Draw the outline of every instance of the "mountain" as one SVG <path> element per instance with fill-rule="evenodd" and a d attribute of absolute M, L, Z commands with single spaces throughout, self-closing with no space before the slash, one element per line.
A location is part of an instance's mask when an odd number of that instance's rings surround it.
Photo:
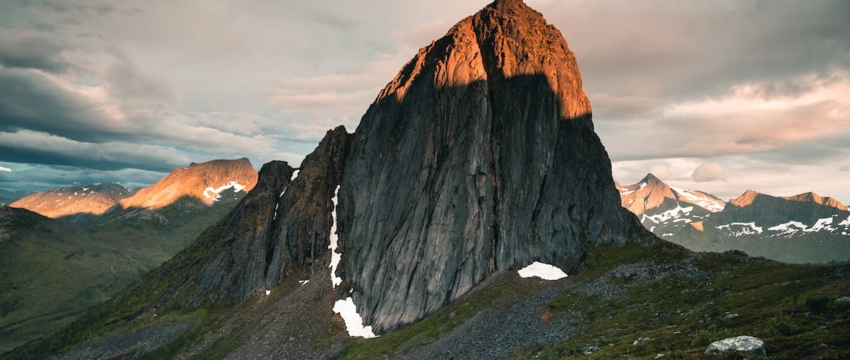
<path fill-rule="evenodd" d="M 130 196 L 132 192 L 120 185 L 109 183 L 60 187 L 31 194 L 11 204 L 10 206 L 29 210 L 51 218 L 59 218 L 78 214 L 101 215 L 114 206 L 121 200 Z"/>
<path fill-rule="evenodd" d="M 810 192 L 788 197 L 776 197 L 748 190 L 740 196 L 725 203 L 714 196 L 703 192 L 687 190 L 669 186 L 649 173 L 645 178 L 636 184 L 625 186 L 616 185 L 621 195 L 622 205 L 639 216 L 643 225 L 658 236 L 696 251 L 714 251 L 741 250 L 755 256 L 763 256 L 777 260 L 796 263 L 840 261 L 850 260 L 850 213 L 844 205 L 834 199 Z"/>
<path fill-rule="evenodd" d="M 422 49 L 379 94 L 352 135 L 341 127 L 328 132 L 315 151 L 306 157 L 298 171 L 282 161 L 263 165 L 256 187 L 226 217 L 203 233 L 196 242 L 144 279 L 136 289 L 107 307 L 160 316 L 207 307 L 229 307 L 283 290 L 294 281 L 321 283 L 325 289 L 311 302 L 325 304 L 306 314 L 289 311 L 286 316 L 332 316 L 332 309 L 349 308 L 368 325 L 363 334 L 384 333 L 410 325 L 456 301 L 496 273 L 521 269 L 535 262 L 548 263 L 571 275 L 579 271 L 589 249 L 655 241 L 632 214 L 621 207 L 612 177 L 610 160 L 593 127 L 590 104 L 583 90 L 577 63 L 561 33 L 520 0 L 498 0 L 451 28 L 445 36 Z"/>
<path fill-rule="evenodd" d="M 248 159 L 244 158 L 236 160 L 215 160 L 199 164 L 193 163 L 188 167 L 175 169 L 167 176 L 151 186 L 141 189 L 132 196 L 120 201 L 122 209 L 139 208 L 158 210 L 175 203 L 181 199 L 194 199 L 208 206 L 212 205 L 217 201 L 230 199 L 233 197 L 223 196 L 228 190 L 232 192 L 250 192 L 257 183 L 257 173 Z"/>
<path fill-rule="evenodd" d="M 838 299 L 848 289 L 847 266 L 789 266 L 736 253 L 696 254 L 652 236 L 620 203 L 608 156 L 593 129 L 589 102 L 584 94 L 576 62 L 560 33 L 520 0 L 498 0 L 453 27 L 445 36 L 419 51 L 369 107 L 353 135 L 341 127 L 329 131 L 298 169 L 278 160 L 262 165 L 256 186 L 228 215 L 204 232 L 192 245 L 142 279 L 140 283 L 48 338 L 22 346 L 5 355 L 14 358 L 136 358 L 435 359 L 547 358 L 583 357 L 599 351 L 599 357 L 688 358 L 701 356 L 708 343 L 739 332 L 764 337 L 780 359 L 847 354 L 848 314 Z M 553 281 L 524 277 L 529 265 L 569 277 Z M 681 198 L 701 196 L 691 191 Z"/>
<path fill-rule="evenodd" d="M 50 333 L 69 324 L 72 320 L 135 283 L 143 276 L 182 250 L 235 206 L 256 183 L 258 175 L 247 159 L 234 160 L 218 160 L 177 169 L 154 185 L 134 192 L 114 184 L 106 184 L 59 188 L 32 195 L 18 202 L 44 215 L 57 216 L 55 220 L 18 208 L 1 208 L 9 219 L 20 219 L 0 226 L 0 238 L 6 237 L 8 241 L 0 241 L 0 304 L 5 304 L 0 319 L 0 352 Z M 149 206 L 123 208 L 119 200 L 131 206 Z M 50 207 L 58 201 L 61 207 Z"/>
<path fill-rule="evenodd" d="M 700 222 L 715 213 L 723 210 L 726 205 L 722 200 L 710 194 L 699 191 L 687 190 L 669 186 L 651 173 L 635 184 L 624 186 L 616 184 L 621 197 L 622 206 L 640 217 L 641 223 L 652 232 L 661 237 L 671 236 L 689 224 L 695 222 Z"/>

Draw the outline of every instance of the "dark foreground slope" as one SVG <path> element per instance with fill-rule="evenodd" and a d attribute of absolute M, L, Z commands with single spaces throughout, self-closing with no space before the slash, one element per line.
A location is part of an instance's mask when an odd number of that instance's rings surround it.
<path fill-rule="evenodd" d="M 735 254 L 692 254 L 670 244 L 645 247 L 633 245 L 589 251 L 586 265 L 574 276 L 554 282 L 519 277 L 515 271 L 500 271 L 453 303 L 413 325 L 374 339 L 348 339 L 341 320 L 329 310 L 336 297 L 328 287 L 329 273 L 316 273 L 309 283 L 286 282 L 268 295 L 253 297 L 234 307 L 209 307 L 154 316 L 155 312 L 132 313 L 132 295 L 119 297 L 48 340 L 35 343 L 4 356 L 13 359 L 44 358 L 60 349 L 71 350 L 62 358 L 213 359 L 307 359 L 565 359 L 655 358 L 660 353 L 671 359 L 717 358 L 702 354 L 710 342 L 738 335 L 753 335 L 765 341 L 768 355 L 774 359 L 843 359 L 850 356 L 850 304 L 837 300 L 850 294 L 850 266 L 816 266 L 788 265 Z M 78 344 L 87 339 L 101 338 L 79 347 L 62 347 L 73 337 Z M 583 352 L 594 345 L 600 349 L 589 357 Z M 639 338 L 651 339 L 642 345 L 632 345 Z"/>

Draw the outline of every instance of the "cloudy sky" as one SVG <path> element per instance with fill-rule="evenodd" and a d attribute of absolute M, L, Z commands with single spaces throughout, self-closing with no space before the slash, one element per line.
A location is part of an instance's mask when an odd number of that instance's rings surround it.
<path fill-rule="evenodd" d="M 327 129 L 344 124 L 351 132 L 378 92 L 419 49 L 445 33 L 454 23 L 484 7 L 489 1 L 467 0 L 400 1 L 282 0 L 5 0 L 0 3 L 0 190 L 38 190 L 67 184 L 111 181 L 133 186 L 153 183 L 175 167 L 217 158 L 249 157 L 256 167 L 275 158 L 296 164 L 315 147 Z M 813 191 L 850 203 L 850 2 L 819 1 L 525 0 L 562 31 L 578 59 L 587 92 L 593 105 L 595 125 L 614 163 L 614 176 L 622 183 L 635 183 L 650 171 L 672 185 L 708 191 L 728 200 L 749 188 L 780 196 Z"/>

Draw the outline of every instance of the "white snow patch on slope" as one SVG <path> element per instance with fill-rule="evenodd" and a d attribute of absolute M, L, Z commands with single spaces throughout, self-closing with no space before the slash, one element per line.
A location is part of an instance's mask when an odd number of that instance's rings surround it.
<path fill-rule="evenodd" d="M 377 336 L 372 332 L 372 326 L 363 326 L 363 321 L 361 316 L 357 313 L 356 306 L 350 296 L 346 299 L 337 301 L 334 306 L 333 311 L 342 317 L 346 325 L 349 335 L 353 337 L 373 338 Z"/>
<path fill-rule="evenodd" d="M 535 262 L 522 269 L 518 270 L 518 274 L 523 278 L 536 277 L 546 280 L 558 280 L 567 277 L 568 275 L 558 268 L 554 266 L 538 262 Z"/>
<path fill-rule="evenodd" d="M 779 235 L 791 235 L 796 233 L 800 231 L 804 231 L 807 229 L 807 225 L 806 225 L 801 222 L 795 221 L 791 221 L 786 223 L 775 226 L 768 228 L 769 231 L 778 231 L 782 233 Z"/>
<path fill-rule="evenodd" d="M 681 215 L 686 215 L 693 211 L 693 206 L 685 207 L 681 207 L 678 203 L 676 208 L 654 215 L 648 215 L 644 214 L 641 220 L 643 223 L 647 218 L 657 224 L 665 222 L 669 220 L 677 217 Z"/>
<path fill-rule="evenodd" d="M 822 230 L 833 231 L 837 229 L 830 226 L 833 222 L 833 216 L 828 218 L 823 218 L 818 220 L 815 225 L 814 225 L 809 229 L 803 231 L 807 232 L 817 232 Z"/>
<path fill-rule="evenodd" d="M 290 180 L 290 184 L 297 178 L 300 172 L 300 170 L 295 170 L 292 175 Z M 287 188 L 288 190 L 288 184 L 281 193 L 279 197 L 283 197 L 286 192 Z"/>
<path fill-rule="evenodd" d="M 9 168 L 8 168 L 0 166 L 0 171 L 7 172 L 11 173 L 13 171 Z"/>
<path fill-rule="evenodd" d="M 756 226 L 754 222 L 746 223 L 738 222 L 728 224 L 715 227 L 720 230 L 725 230 L 730 232 L 736 237 L 744 235 L 748 235 L 761 234 L 764 228 Z M 737 227 L 739 226 L 741 227 L 740 231 L 733 230 L 732 227 Z"/>
<path fill-rule="evenodd" d="M 235 181 L 232 181 L 228 183 L 217 188 L 209 187 L 205 189 L 203 193 L 204 197 L 218 201 L 220 198 L 220 193 L 227 189 L 232 188 L 235 192 L 239 192 L 245 189 L 247 186 L 242 185 Z"/>
<path fill-rule="evenodd" d="M 338 199 L 337 197 L 340 186 L 337 186 L 332 199 L 333 206 L 332 217 L 332 226 L 330 232 L 329 242 L 330 242 L 329 248 L 331 252 L 332 256 L 330 267 L 331 269 L 331 277 L 333 288 L 341 284 L 342 279 L 336 276 L 336 270 L 342 255 L 341 253 L 337 253 L 337 245 L 338 237 L 336 232 L 337 228 L 336 223 L 336 208 Z"/>
<path fill-rule="evenodd" d="M 843 221 L 842 222 L 837 225 L 839 226 L 849 226 L 850 228 L 850 216 L 848 216 L 848 218 Z"/>
<path fill-rule="evenodd" d="M 719 200 L 704 196 L 700 195 L 694 193 L 689 190 L 673 187 L 671 186 L 670 188 L 690 201 L 694 204 L 699 206 L 711 212 L 717 212 L 722 211 L 725 207 L 725 203 Z"/>

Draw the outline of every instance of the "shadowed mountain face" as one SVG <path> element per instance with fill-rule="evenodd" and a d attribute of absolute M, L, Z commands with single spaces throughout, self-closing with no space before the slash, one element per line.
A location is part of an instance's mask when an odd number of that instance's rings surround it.
<path fill-rule="evenodd" d="M 130 196 L 132 192 L 120 185 L 109 183 L 91 185 L 61 187 L 36 193 L 25 197 L 11 204 L 10 206 L 29 210 L 51 218 L 58 218 L 73 215 L 82 214 L 100 216 L 122 200 Z"/>
<path fill-rule="evenodd" d="M 454 26 L 445 36 L 420 51 L 385 88 L 364 116 L 356 132 L 352 151 L 340 191 L 339 226 L 343 255 L 339 273 L 365 321 L 380 333 L 417 320 L 460 297 L 494 271 L 521 268 L 535 261 L 553 264 L 572 274 L 584 260 L 586 246 L 621 245 L 644 234 L 634 217 L 621 208 L 611 175 L 610 159 L 593 129 L 589 102 L 583 91 L 575 58 L 558 30 L 547 24 L 542 16 L 519 1 L 499 0 Z"/>

